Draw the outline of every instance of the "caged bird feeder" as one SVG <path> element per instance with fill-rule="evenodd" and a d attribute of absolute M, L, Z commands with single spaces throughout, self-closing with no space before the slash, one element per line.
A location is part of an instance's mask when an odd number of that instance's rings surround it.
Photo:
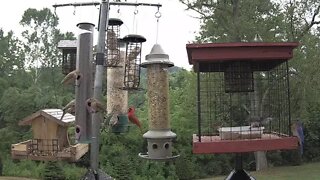
<path fill-rule="evenodd" d="M 146 41 L 146 40 L 143 36 L 134 34 L 132 34 L 125 36 L 122 40 L 125 42 L 126 46 L 125 70 L 124 79 L 124 85 L 123 89 L 128 90 L 136 90 L 139 88 L 140 82 L 140 76 L 141 66 L 140 68 L 141 61 L 141 57 L 142 43 Z"/>
<path fill-rule="evenodd" d="M 120 59 L 120 45 L 119 41 L 120 33 L 120 27 L 123 23 L 123 21 L 119 19 L 115 18 L 110 18 L 108 22 L 107 34 L 106 49 L 106 56 L 105 58 L 106 60 L 104 65 L 108 68 L 110 68 L 119 67 Z"/>
<path fill-rule="evenodd" d="M 246 43 L 240 42 L 238 43 L 224 43 L 186 44 L 189 62 L 194 66 L 194 70 L 197 74 L 197 100 L 198 122 L 198 133 L 193 135 L 193 153 L 198 154 L 227 153 L 240 153 L 287 149 L 296 149 L 298 145 L 296 137 L 291 136 L 290 125 L 291 125 L 290 106 L 290 100 L 288 60 L 292 58 L 293 54 L 293 49 L 299 44 L 295 43 L 266 43 L 260 42 Z"/>
<path fill-rule="evenodd" d="M 63 57 L 62 62 L 62 71 L 64 75 L 66 75 L 76 69 L 76 62 L 77 44 L 77 40 L 60 40 L 58 44 L 58 48 L 62 50 Z"/>

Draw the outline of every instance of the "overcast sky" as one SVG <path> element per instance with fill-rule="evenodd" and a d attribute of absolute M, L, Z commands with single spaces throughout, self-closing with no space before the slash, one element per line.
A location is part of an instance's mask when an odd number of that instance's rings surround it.
<path fill-rule="evenodd" d="M 148 1 L 138 0 L 137 2 L 146 2 L 159 3 L 163 5 L 160 9 L 161 17 L 159 21 L 158 38 L 158 42 L 169 56 L 171 61 L 177 66 L 189 69 L 192 67 L 188 64 L 186 49 L 185 47 L 187 43 L 193 40 L 199 29 L 200 23 L 198 19 L 194 18 L 197 14 L 191 12 L 185 11 L 185 6 L 176 0 L 156 0 Z M 138 13 L 135 17 L 134 15 L 135 7 L 126 7 L 110 6 L 110 17 L 119 18 L 125 22 L 121 29 L 121 35 L 123 36 L 134 33 L 144 36 L 147 40 L 143 46 L 142 62 L 145 58 L 145 55 L 149 53 L 152 47 L 156 43 L 157 25 L 155 15 L 157 8 L 155 7 L 137 7 Z M 13 30 L 17 37 L 21 32 L 21 28 L 19 24 L 24 11 L 29 8 L 43 9 L 41 8 L 46 7 L 53 9 L 52 5 L 64 3 L 83 2 L 94 2 L 91 0 L 14 0 L 10 1 L 3 1 L 0 7 L 0 27 L 6 31 Z M 75 25 L 81 22 L 90 22 L 97 25 L 98 19 L 98 7 L 90 6 L 84 7 L 61 7 L 56 9 L 56 12 L 60 19 L 60 23 L 59 27 L 63 32 L 70 31 L 74 32 L 77 36 L 78 30 Z M 128 0 L 128 2 L 136 2 L 135 0 Z M 95 37 L 94 41 L 97 41 L 96 36 Z M 95 35 L 99 34 L 95 32 Z"/>

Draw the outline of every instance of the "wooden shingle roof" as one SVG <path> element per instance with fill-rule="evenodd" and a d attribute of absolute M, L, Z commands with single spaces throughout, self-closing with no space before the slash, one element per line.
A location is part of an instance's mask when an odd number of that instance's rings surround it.
<path fill-rule="evenodd" d="M 49 120 L 53 121 L 62 126 L 69 126 L 67 125 L 75 121 L 75 116 L 71 114 L 67 113 L 64 116 L 62 120 L 60 120 L 63 113 L 64 112 L 60 109 L 42 109 L 44 110 L 40 110 L 33 114 L 30 114 L 32 115 L 26 117 L 19 122 L 19 125 L 31 125 L 32 121 L 40 116 L 42 116 Z"/>

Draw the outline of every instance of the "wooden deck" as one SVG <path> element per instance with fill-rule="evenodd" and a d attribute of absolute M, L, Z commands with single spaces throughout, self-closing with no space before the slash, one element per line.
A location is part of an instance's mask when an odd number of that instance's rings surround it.
<path fill-rule="evenodd" d="M 31 139 L 26 141 L 15 144 L 14 143 L 11 147 L 11 153 L 12 159 L 28 159 L 38 161 L 51 161 L 62 160 L 71 162 L 75 162 L 79 160 L 84 154 L 88 152 L 89 148 L 89 144 L 81 144 L 79 143 L 63 149 L 53 154 L 47 153 L 49 154 L 43 154 L 31 152 L 31 147 L 30 149 L 31 143 Z"/>
<path fill-rule="evenodd" d="M 194 134 L 193 137 L 193 153 L 198 154 L 204 154 L 227 153 L 241 153 L 245 152 L 266 151 L 276 150 L 289 149 L 298 149 L 298 137 L 281 136 L 276 134 L 262 134 L 261 138 L 251 139 L 246 139 L 226 140 L 222 140 L 220 136 L 201 136 L 201 142 L 199 141 L 199 137 Z"/>

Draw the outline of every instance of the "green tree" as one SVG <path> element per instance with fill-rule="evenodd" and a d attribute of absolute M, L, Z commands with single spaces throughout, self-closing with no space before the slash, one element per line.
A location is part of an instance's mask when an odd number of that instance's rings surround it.
<path fill-rule="evenodd" d="M 14 36 L 12 31 L 8 32 L 5 36 L 4 30 L 0 29 L 0 74 L 2 78 L 11 76 L 13 75 L 14 71 L 20 70 L 24 68 L 24 53 L 22 48 L 22 44 L 20 40 Z"/>
<path fill-rule="evenodd" d="M 61 166 L 58 162 L 50 161 L 46 163 L 44 171 L 43 178 L 45 180 L 61 180 L 65 179 L 64 173 Z"/>

